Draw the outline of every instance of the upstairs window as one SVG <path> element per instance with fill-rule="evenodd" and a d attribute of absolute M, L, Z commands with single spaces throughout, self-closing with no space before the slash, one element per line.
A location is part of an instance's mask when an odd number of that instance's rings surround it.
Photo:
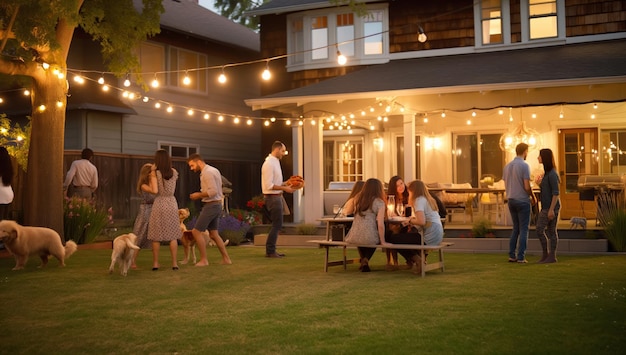
<path fill-rule="evenodd" d="M 529 32 L 531 40 L 535 39 L 557 37 L 558 33 L 557 14 L 557 1 L 535 0 L 529 0 Z"/>
<path fill-rule="evenodd" d="M 368 5 L 368 13 L 364 18 L 348 11 L 347 7 L 316 10 L 289 15 L 287 20 L 288 36 L 288 71 L 334 67 L 340 66 L 337 62 L 337 55 L 338 51 L 349 59 L 347 65 L 378 64 L 388 62 L 388 19 L 387 4 Z"/>
<path fill-rule="evenodd" d="M 502 5 L 500 0 L 483 0 L 481 7 L 481 17 L 482 43 L 484 44 L 503 43 L 503 35 L 502 12 Z"/>

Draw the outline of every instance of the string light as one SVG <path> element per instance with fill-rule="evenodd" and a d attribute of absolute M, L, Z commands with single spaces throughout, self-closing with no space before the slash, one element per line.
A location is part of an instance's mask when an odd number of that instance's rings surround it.
<path fill-rule="evenodd" d="M 423 43 L 427 41 L 427 36 L 425 33 L 424 29 L 420 26 L 418 26 L 418 41 L 421 43 Z"/>
<path fill-rule="evenodd" d="M 154 88 L 158 88 L 159 86 L 159 82 L 157 78 L 156 73 L 155 74 L 153 81 L 152 79 L 151 86 Z"/>
<path fill-rule="evenodd" d="M 124 87 L 129 87 L 131 84 L 129 77 L 130 77 L 128 73 L 125 80 L 123 83 Z"/>
<path fill-rule="evenodd" d="M 222 84 L 226 83 L 227 79 L 226 75 L 225 77 L 224 67 L 222 67 L 222 71 L 218 78 L 218 82 Z"/>
<path fill-rule="evenodd" d="M 338 50 L 337 51 L 337 60 L 338 64 L 343 66 L 344 65 L 347 63 L 347 57 L 344 55 Z"/>
<path fill-rule="evenodd" d="M 261 75 L 263 80 L 268 81 L 270 78 L 271 80 L 271 73 L 269 69 L 269 60 L 266 64 L 266 68 L 265 69 L 262 73 L 262 75 Z"/>
<path fill-rule="evenodd" d="M 189 76 L 187 71 L 185 71 L 185 74 L 183 80 L 183 84 L 186 86 L 190 85 L 191 81 L 190 77 Z"/>

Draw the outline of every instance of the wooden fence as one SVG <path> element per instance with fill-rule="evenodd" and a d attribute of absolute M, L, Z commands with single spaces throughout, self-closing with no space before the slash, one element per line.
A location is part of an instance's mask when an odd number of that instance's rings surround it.
<path fill-rule="evenodd" d="M 153 162 L 153 156 L 135 156 L 120 154 L 114 154 L 96 153 L 92 159 L 93 164 L 98 168 L 99 186 L 95 194 L 97 203 L 112 208 L 115 224 L 119 226 L 127 226 L 132 224 L 137 214 L 141 200 L 140 196 L 136 191 L 136 185 L 140 169 L 143 164 Z M 246 208 L 246 203 L 254 196 L 261 194 L 260 181 L 261 162 L 237 161 L 205 160 L 208 164 L 217 168 L 233 184 L 229 202 L 231 208 Z M 185 159 L 179 158 L 173 158 L 173 166 L 179 173 L 175 195 L 180 208 L 193 206 L 200 208 L 200 202 L 191 201 L 189 197 L 190 193 L 200 190 L 199 173 L 191 172 Z M 12 218 L 22 222 L 23 213 L 23 189 L 26 174 L 17 167 L 13 186 L 16 196 L 10 208 Z M 64 157 L 64 175 L 73 161 L 80 158 L 80 151 L 66 151 Z"/>

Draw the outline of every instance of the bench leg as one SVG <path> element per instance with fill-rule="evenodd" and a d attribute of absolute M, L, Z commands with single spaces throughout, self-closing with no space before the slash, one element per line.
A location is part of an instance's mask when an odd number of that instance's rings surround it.
<path fill-rule="evenodd" d="M 325 259 L 324 272 L 326 272 L 328 271 L 329 263 L 329 250 L 330 246 L 325 246 Z"/>

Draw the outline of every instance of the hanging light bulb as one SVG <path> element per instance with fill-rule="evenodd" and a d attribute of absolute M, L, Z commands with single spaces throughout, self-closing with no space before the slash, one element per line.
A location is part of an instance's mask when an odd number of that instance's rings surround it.
<path fill-rule="evenodd" d="M 157 78 L 156 73 L 155 74 L 153 81 L 151 82 L 151 86 L 154 88 L 158 88 L 159 86 L 159 82 Z"/>
<path fill-rule="evenodd" d="M 220 122 L 223 122 L 224 118 L 223 115 L 219 115 L 218 117 L 218 121 Z"/>
<path fill-rule="evenodd" d="M 97 82 L 101 85 L 103 85 L 105 82 L 105 78 L 104 80 L 103 73 L 99 78 Z"/>
<path fill-rule="evenodd" d="M 226 83 L 227 79 L 224 72 L 224 67 L 222 67 L 222 71 L 218 78 L 218 82 L 222 84 Z"/>
<path fill-rule="evenodd" d="M 173 108 L 172 106 L 168 106 L 166 110 L 168 113 L 172 113 L 173 112 Z"/>
<path fill-rule="evenodd" d="M 427 36 L 424 31 L 424 29 L 420 26 L 418 26 L 418 41 L 421 43 L 423 43 L 427 41 Z"/>
<path fill-rule="evenodd" d="M 183 80 L 183 84 L 187 86 L 190 85 L 191 81 L 190 77 L 189 76 L 187 71 L 185 71 L 185 74 Z"/>
<path fill-rule="evenodd" d="M 42 68 L 45 70 L 49 69 L 50 67 L 50 66 L 47 62 L 43 62 L 42 64 Z"/>
<path fill-rule="evenodd" d="M 109 90 L 109 86 L 105 84 L 102 86 L 102 90 L 105 92 L 108 92 Z"/>
<path fill-rule="evenodd" d="M 269 69 L 269 62 L 270 61 L 266 62 L 266 67 L 264 71 L 262 72 L 262 76 L 261 74 L 263 80 L 268 81 L 271 77 L 271 73 Z"/>
<path fill-rule="evenodd" d="M 446 115 L 445 111 L 442 111 L 441 116 L 443 119 L 444 117 L 445 119 Z"/>
<path fill-rule="evenodd" d="M 126 78 L 123 84 L 125 87 L 129 87 L 131 84 L 129 77 L 129 74 L 127 74 Z"/>
<path fill-rule="evenodd" d="M 253 121 L 251 119 L 247 119 L 246 123 L 248 126 L 252 125 Z"/>
<path fill-rule="evenodd" d="M 194 112 L 192 109 L 188 109 L 187 113 L 189 116 L 193 116 Z"/>
<path fill-rule="evenodd" d="M 208 113 L 205 113 L 204 115 L 204 119 L 207 120 L 209 120 L 210 116 Z"/>
<path fill-rule="evenodd" d="M 347 57 L 344 55 L 338 50 L 337 51 L 337 60 L 339 65 L 345 65 L 347 62 Z"/>

